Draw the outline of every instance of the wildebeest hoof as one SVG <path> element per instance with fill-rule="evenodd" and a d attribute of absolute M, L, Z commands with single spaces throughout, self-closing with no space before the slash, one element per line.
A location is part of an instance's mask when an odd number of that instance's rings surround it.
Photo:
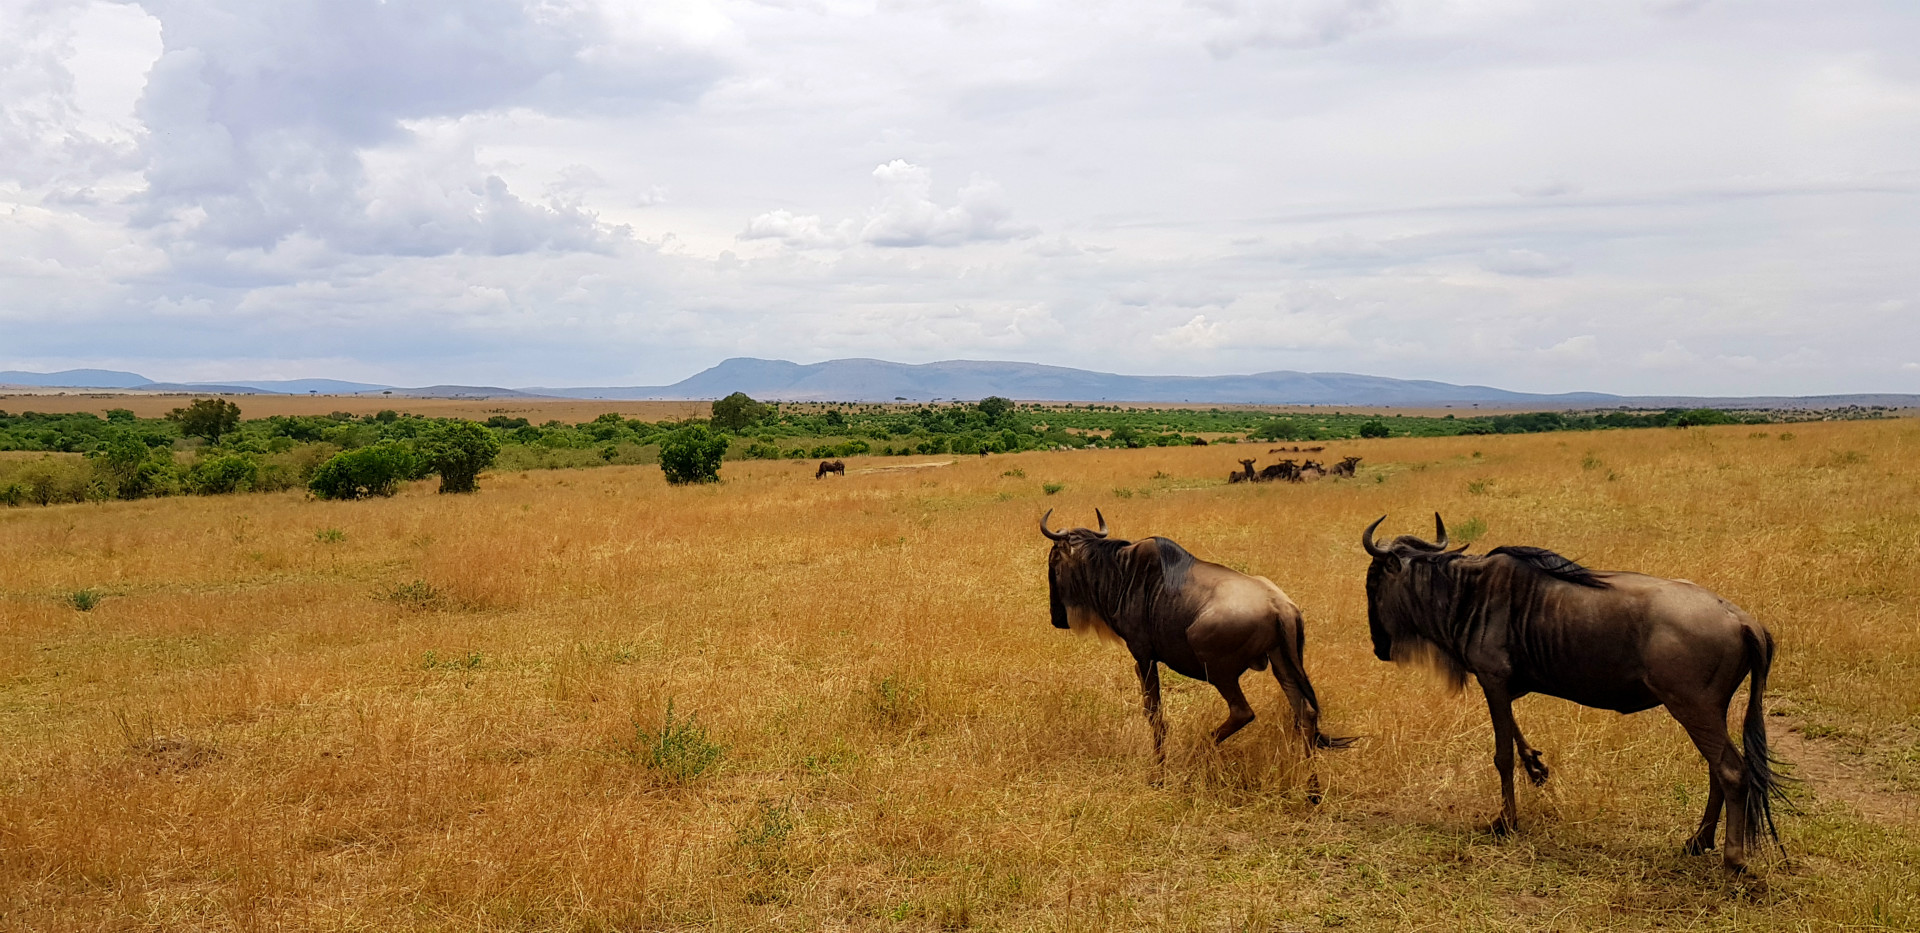
<path fill-rule="evenodd" d="M 1735 875 L 1744 875 L 1748 872 L 1744 861 L 1735 861 L 1730 858 L 1723 863 L 1723 866 L 1728 873 Z"/>
<path fill-rule="evenodd" d="M 1698 856 L 1712 850 L 1715 846 L 1714 841 L 1710 838 L 1703 839 L 1699 837 L 1695 837 L 1688 840 L 1684 847 L 1685 854 L 1692 856 Z"/>
<path fill-rule="evenodd" d="M 1522 763 L 1529 780 L 1534 786 L 1545 786 L 1550 776 L 1550 770 L 1541 759 L 1540 753 L 1534 751 L 1522 756 Z"/>
<path fill-rule="evenodd" d="M 1502 816 L 1491 823 L 1488 829 L 1489 833 L 1497 837 L 1506 837 L 1517 831 L 1517 822 Z"/>

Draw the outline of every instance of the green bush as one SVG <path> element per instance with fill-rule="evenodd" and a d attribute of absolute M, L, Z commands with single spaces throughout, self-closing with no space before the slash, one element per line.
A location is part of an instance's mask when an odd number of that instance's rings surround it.
<path fill-rule="evenodd" d="M 673 485 L 718 482 L 721 462 L 729 446 L 729 438 L 711 432 L 705 426 L 693 425 L 674 432 L 661 441 L 660 466 L 668 482 Z"/>
<path fill-rule="evenodd" d="M 1363 423 L 1358 428 L 1359 435 L 1363 438 L 1384 438 L 1389 436 L 1390 430 L 1384 422 L 1376 418 Z"/>
<path fill-rule="evenodd" d="M 323 499 L 356 499 L 374 496 L 392 496 L 401 482 L 416 475 L 420 462 L 411 448 L 396 441 L 384 441 L 369 446 L 337 454 L 317 468 L 309 484 L 309 490 L 317 497 Z"/>
<path fill-rule="evenodd" d="M 1714 409 L 1698 408 L 1682 412 L 1675 420 L 1676 426 L 1683 427 L 1706 425 L 1717 425 L 1738 423 L 1738 419 L 1728 413 Z"/>
<path fill-rule="evenodd" d="M 187 473 L 186 482 L 191 492 L 202 495 L 225 494 L 254 489 L 261 474 L 261 463 L 249 454 L 230 453 L 201 458 Z"/>
<path fill-rule="evenodd" d="M 419 444 L 422 466 L 441 475 L 440 493 L 469 493 L 477 490 L 477 479 L 480 472 L 492 465 L 500 450 L 500 443 L 490 430 L 475 422 L 460 420 L 441 424 L 422 437 Z M 613 459 L 609 454 L 602 459 Z"/>
<path fill-rule="evenodd" d="M 122 432 L 112 436 L 85 456 L 92 462 L 99 480 L 111 496 L 122 499 L 135 499 L 176 492 L 177 476 L 170 448 L 149 446 L 143 438 L 130 432 Z"/>
<path fill-rule="evenodd" d="M 1252 439 L 1271 441 L 1293 441 L 1310 439 L 1313 432 L 1290 418 L 1282 418 L 1264 422 L 1249 434 Z"/>

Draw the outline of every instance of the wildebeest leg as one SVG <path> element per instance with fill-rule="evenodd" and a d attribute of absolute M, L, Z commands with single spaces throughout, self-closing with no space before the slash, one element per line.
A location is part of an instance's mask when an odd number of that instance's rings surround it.
<path fill-rule="evenodd" d="M 1726 867 L 1735 872 L 1744 871 L 1749 828 L 1746 823 L 1746 795 L 1748 791 L 1743 762 L 1727 734 L 1725 706 L 1714 711 L 1711 703 L 1676 705 L 1670 702 L 1667 708 L 1686 730 L 1708 765 L 1711 784 L 1707 813 L 1703 817 L 1701 830 L 1688 843 L 1689 851 L 1705 834 L 1707 847 L 1711 846 L 1714 825 L 1709 820 L 1724 803 L 1726 826 L 1723 860 Z"/>
<path fill-rule="evenodd" d="M 1479 680 L 1487 701 L 1495 734 L 1495 746 L 1494 763 L 1500 776 L 1502 791 L 1502 814 L 1490 827 L 1495 835 L 1505 835 L 1518 829 L 1517 810 L 1513 778 L 1514 752 L 1514 740 L 1518 730 L 1512 716 L 1511 697 L 1504 685 L 1482 676 Z"/>
<path fill-rule="evenodd" d="M 1713 775 L 1710 768 L 1710 793 L 1700 825 L 1693 837 L 1685 845 L 1685 852 L 1690 855 L 1703 854 L 1715 848 L 1715 838 L 1724 798 L 1724 793 L 1719 782 Z"/>
<path fill-rule="evenodd" d="M 1256 718 L 1239 684 L 1240 670 L 1227 675 L 1210 666 L 1206 671 L 1209 683 L 1213 684 L 1228 704 L 1228 718 L 1214 731 L 1214 743 L 1219 744 Z"/>
<path fill-rule="evenodd" d="M 1156 765 L 1164 765 L 1164 743 L 1166 727 L 1161 704 L 1161 696 L 1158 661 L 1149 658 L 1136 659 L 1142 696 L 1144 713 L 1148 721 L 1152 738 Z"/>
<path fill-rule="evenodd" d="M 1319 730 L 1317 704 L 1309 694 L 1311 687 L 1300 682 L 1306 677 L 1297 661 L 1281 646 L 1268 654 L 1274 676 L 1287 698 L 1294 715 L 1295 726 L 1304 740 L 1307 755 L 1311 756 L 1318 746 L 1339 747 L 1350 744 L 1350 740 L 1328 740 Z"/>
<path fill-rule="evenodd" d="M 1544 763 L 1540 752 L 1526 741 L 1516 722 L 1514 729 L 1514 739 L 1517 746 L 1520 761 L 1531 783 L 1536 786 L 1544 786 L 1549 778 L 1550 770 Z"/>

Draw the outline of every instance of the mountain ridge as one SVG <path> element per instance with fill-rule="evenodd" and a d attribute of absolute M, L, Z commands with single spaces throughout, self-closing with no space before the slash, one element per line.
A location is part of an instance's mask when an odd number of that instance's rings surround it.
<path fill-rule="evenodd" d="M 738 391 L 762 400 L 827 402 L 960 401 L 994 395 L 1035 401 L 1184 404 L 1364 405 L 1387 407 L 1438 407 L 1448 405 L 1484 405 L 1495 408 L 1694 407 L 1823 407 L 1860 406 L 1920 407 L 1920 395 L 1889 393 L 1746 397 L 1628 396 L 1596 392 L 1528 393 L 1490 387 L 1336 372 L 1273 371 L 1223 376 L 1149 376 L 1114 374 L 1045 364 L 982 360 L 951 360 L 913 365 L 869 358 L 849 358 L 809 364 L 736 356 L 668 386 L 509 387 L 440 385 L 413 388 L 327 379 L 231 380 L 218 383 L 153 382 L 136 373 L 88 368 L 49 373 L 0 371 L 0 384 L 42 388 L 117 389 L 234 394 L 379 394 L 415 398 L 541 397 L 618 400 L 713 400 Z"/>

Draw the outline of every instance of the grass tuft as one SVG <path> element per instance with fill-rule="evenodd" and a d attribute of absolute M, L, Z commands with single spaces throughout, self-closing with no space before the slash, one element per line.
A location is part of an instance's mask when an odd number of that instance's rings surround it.
<path fill-rule="evenodd" d="M 662 725 L 657 731 L 647 730 L 636 721 L 633 725 L 633 741 L 630 747 L 630 756 L 668 784 L 684 785 L 692 782 L 718 765 L 726 753 L 724 747 L 711 740 L 692 714 L 676 720 L 673 700 L 668 700 Z"/>

